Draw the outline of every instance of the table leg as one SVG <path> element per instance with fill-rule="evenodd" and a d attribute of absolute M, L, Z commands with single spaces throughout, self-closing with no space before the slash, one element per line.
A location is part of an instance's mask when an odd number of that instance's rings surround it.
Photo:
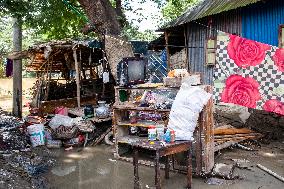
<path fill-rule="evenodd" d="M 138 166 L 138 149 L 134 147 L 133 149 L 134 151 L 133 161 L 134 169 L 134 189 L 139 189 L 140 185 L 139 187 L 140 184 L 139 183 Z"/>
<path fill-rule="evenodd" d="M 187 189 L 191 189 L 192 181 L 192 143 L 191 143 L 189 148 L 187 156 L 188 156 L 187 159 L 187 165 L 188 163 L 187 168 Z"/>
<path fill-rule="evenodd" d="M 170 170 L 169 161 L 169 156 L 164 157 L 166 158 L 165 161 L 166 159 L 165 164 L 165 178 L 168 179 L 169 179 L 169 168 Z"/>
<path fill-rule="evenodd" d="M 88 141 L 88 133 L 85 134 L 85 139 L 83 147 L 85 147 Z"/>
<path fill-rule="evenodd" d="M 159 150 L 156 151 L 155 166 L 155 181 L 156 189 L 161 189 L 161 185 L 160 170 L 160 164 L 159 162 L 160 154 Z"/>

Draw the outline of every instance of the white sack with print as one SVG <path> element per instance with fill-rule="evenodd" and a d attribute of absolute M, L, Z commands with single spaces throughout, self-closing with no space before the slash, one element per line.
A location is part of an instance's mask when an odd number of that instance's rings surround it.
<path fill-rule="evenodd" d="M 183 83 L 173 103 L 170 114 L 169 119 L 168 128 L 173 129 L 176 135 L 176 140 L 193 140 L 193 133 L 197 125 L 199 114 L 202 110 L 204 106 L 208 101 L 210 99 L 211 95 L 199 87 L 195 86 L 189 86 L 185 83 Z"/>

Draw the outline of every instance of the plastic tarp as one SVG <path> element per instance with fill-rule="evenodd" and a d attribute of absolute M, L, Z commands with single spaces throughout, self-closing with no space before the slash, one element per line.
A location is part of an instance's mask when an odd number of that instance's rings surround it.
<path fill-rule="evenodd" d="M 195 86 L 190 86 L 185 83 L 183 83 L 173 103 L 170 114 L 169 119 L 168 128 L 173 129 L 175 133 L 176 140 L 193 140 L 193 133 L 197 125 L 199 114 L 212 95 L 203 90 L 201 87 Z"/>

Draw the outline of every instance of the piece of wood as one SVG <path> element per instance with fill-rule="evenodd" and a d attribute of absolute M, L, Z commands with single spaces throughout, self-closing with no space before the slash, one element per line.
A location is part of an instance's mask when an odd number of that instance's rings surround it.
<path fill-rule="evenodd" d="M 213 130 L 214 126 L 213 109 L 213 98 L 211 97 L 208 101 L 203 110 L 204 114 L 204 117 L 202 134 L 201 136 L 205 139 L 201 142 L 203 143 L 202 150 L 202 173 L 208 174 L 212 169 L 214 166 L 214 134 Z M 211 94 L 212 94 L 213 91 L 211 86 L 205 86 L 205 91 Z"/>
<path fill-rule="evenodd" d="M 169 72 L 171 69 L 170 57 L 169 42 L 169 32 L 167 31 L 163 32 L 165 33 L 165 38 L 166 46 L 167 60 L 167 71 Z"/>
<path fill-rule="evenodd" d="M 202 173 L 202 146 L 202 141 L 201 136 L 204 126 L 204 112 L 202 111 L 199 115 L 198 122 L 198 126 L 195 130 L 194 134 L 195 144 L 195 149 L 196 167 L 196 173 L 197 175 L 201 175 Z"/>
<path fill-rule="evenodd" d="M 253 133 L 255 132 L 247 128 L 235 129 L 237 128 L 227 128 L 229 129 L 225 128 L 226 129 L 220 128 L 222 129 L 217 128 L 215 129 L 214 130 L 214 135 L 229 135 L 240 134 Z"/>
<path fill-rule="evenodd" d="M 257 164 L 257 167 L 266 172 L 278 179 L 283 182 L 284 182 L 284 177 L 280 176 L 271 170 L 260 164 Z"/>
<path fill-rule="evenodd" d="M 140 189 L 139 175 L 138 172 L 138 149 L 134 147 L 133 163 L 134 167 L 134 189 Z"/>
<path fill-rule="evenodd" d="M 13 59 L 11 60 L 19 59 L 17 60 L 28 58 L 28 51 L 27 50 L 25 51 L 16 51 L 9 54 L 7 56 L 8 59 Z"/>
<path fill-rule="evenodd" d="M 192 143 L 190 143 L 190 145 L 187 155 L 187 189 L 191 189 L 192 181 Z"/>
<path fill-rule="evenodd" d="M 102 135 L 95 140 L 95 141 L 90 144 L 90 146 L 95 146 L 100 143 L 109 132 L 111 132 L 112 128 L 110 128 L 112 127 L 108 128 L 105 132 L 101 134 Z"/>
<path fill-rule="evenodd" d="M 63 106 L 69 108 L 73 108 L 77 107 L 77 98 L 68 98 L 66 99 L 53 100 L 47 101 L 41 101 L 39 105 L 39 111 L 41 115 L 48 114 L 53 114 L 56 107 Z M 81 100 L 81 105 L 83 106 L 89 104 L 94 104 L 94 106 L 97 102 L 96 97 L 83 97 Z"/>
<path fill-rule="evenodd" d="M 240 140 L 255 139 L 260 137 L 262 136 L 257 135 L 255 136 L 251 136 L 237 137 L 231 137 L 218 139 L 214 139 L 214 141 L 225 141 L 236 140 Z"/>
<path fill-rule="evenodd" d="M 74 49 L 73 52 L 73 56 L 75 61 L 76 77 L 77 94 L 77 106 L 80 107 L 80 75 L 79 64 L 78 62 L 76 49 Z"/>
<path fill-rule="evenodd" d="M 228 138 L 232 137 L 230 138 L 238 137 L 242 137 L 251 136 L 262 135 L 259 133 L 249 133 L 247 134 L 242 134 L 228 135 L 216 135 L 215 134 L 214 139 L 219 139 Z"/>
<path fill-rule="evenodd" d="M 169 156 L 166 156 L 165 159 L 165 178 L 168 179 L 169 179 L 169 172 L 170 168 L 169 161 Z"/>
<path fill-rule="evenodd" d="M 160 158 L 160 154 L 159 150 L 156 151 L 155 164 L 155 181 L 156 189 L 161 189 L 161 185 L 160 170 L 160 164 L 159 160 Z"/>

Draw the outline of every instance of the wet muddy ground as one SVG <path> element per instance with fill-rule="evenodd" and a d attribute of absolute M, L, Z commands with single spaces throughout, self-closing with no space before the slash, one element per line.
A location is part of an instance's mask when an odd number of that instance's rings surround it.
<path fill-rule="evenodd" d="M 52 150 L 53 157 L 57 158 L 57 163 L 49 172 L 47 176 L 51 188 L 56 189 L 133 189 L 133 165 L 130 163 L 113 159 L 113 147 L 104 145 L 99 145 L 96 147 L 87 147 L 81 151 L 75 148 L 71 151 L 65 151 L 62 149 Z M 280 175 L 284 176 L 284 142 L 273 142 L 268 145 L 264 145 L 257 151 L 247 151 L 235 148 L 223 151 L 216 156 L 216 162 L 229 163 L 233 163 L 232 159 L 245 159 L 249 161 L 248 169 L 235 168 L 234 175 L 239 177 L 239 179 L 233 180 L 218 180 L 217 185 L 212 185 L 212 180 L 207 180 L 204 178 L 193 178 L 193 189 L 200 189 L 208 188 L 217 189 L 277 189 L 284 189 L 284 183 L 280 181 L 256 167 L 256 164 L 260 163 Z M 166 189 L 182 189 L 186 184 L 186 177 L 182 174 L 171 172 L 169 181 L 162 178 L 162 186 Z M 140 165 L 139 170 L 141 185 L 141 189 L 154 188 L 154 169 Z"/>

